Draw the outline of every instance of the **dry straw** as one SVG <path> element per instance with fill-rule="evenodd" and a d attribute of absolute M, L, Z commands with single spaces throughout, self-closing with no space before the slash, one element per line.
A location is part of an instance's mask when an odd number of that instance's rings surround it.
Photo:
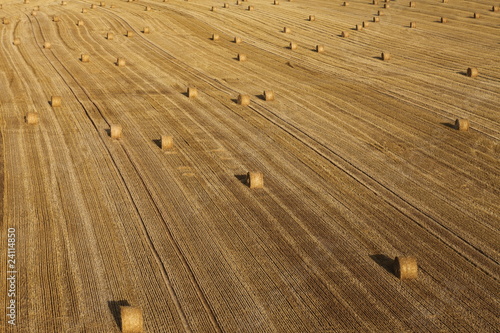
<path fill-rule="evenodd" d="M 29 112 L 25 117 L 25 120 L 27 124 L 34 125 L 39 123 L 39 117 L 38 113 L 33 112 Z"/>
<path fill-rule="evenodd" d="M 88 63 L 90 60 L 90 55 L 88 54 L 81 54 L 81 62 L 86 63 Z"/>
<path fill-rule="evenodd" d="M 161 149 L 164 150 L 168 150 L 173 149 L 174 145 L 174 143 L 173 136 L 170 136 L 162 135 L 160 139 Z"/>
<path fill-rule="evenodd" d="M 143 314 L 141 309 L 137 307 L 127 306 L 120 306 L 121 328 L 123 333 L 143 333 Z"/>
<path fill-rule="evenodd" d="M 124 67 L 126 64 L 126 62 L 124 58 L 117 58 L 116 65 L 119 67 Z"/>
<path fill-rule="evenodd" d="M 193 87 L 188 87 L 187 90 L 187 94 L 189 98 L 195 98 L 199 95 L 198 94 L 197 88 Z"/>
<path fill-rule="evenodd" d="M 250 96 L 248 95 L 243 94 L 239 94 L 237 100 L 237 104 L 244 106 L 246 106 L 250 104 Z"/>
<path fill-rule="evenodd" d="M 399 279 L 403 280 L 416 279 L 418 275 L 418 268 L 417 261 L 415 257 L 396 257 L 394 263 L 394 273 Z"/>
<path fill-rule="evenodd" d="M 247 58 L 245 54 L 243 54 L 239 53 L 237 57 L 238 61 L 241 61 L 242 62 L 247 60 Z"/>
<path fill-rule="evenodd" d="M 251 189 L 258 188 L 263 188 L 264 184 L 263 175 L 261 172 L 248 172 L 247 175 L 247 184 Z"/>
<path fill-rule="evenodd" d="M 263 92 L 263 94 L 265 101 L 274 101 L 275 97 L 274 92 L 269 90 L 267 90 Z"/>
<path fill-rule="evenodd" d="M 122 127 L 121 125 L 113 124 L 110 127 L 110 135 L 112 139 L 120 139 L 122 135 Z M 122 318 L 122 326 L 123 324 L 123 316 Z M 123 325 L 122 328 L 123 330 Z"/>
<path fill-rule="evenodd" d="M 387 61 L 391 59 L 391 57 L 390 53 L 384 52 L 382 52 L 381 57 L 381 58 L 383 61 Z"/>
<path fill-rule="evenodd" d="M 479 73 L 478 72 L 477 68 L 468 68 L 467 71 L 467 76 L 470 77 L 477 77 Z"/>
<path fill-rule="evenodd" d="M 297 49 L 297 43 L 294 42 L 290 42 L 289 47 L 289 49 L 293 50 Z"/>
<path fill-rule="evenodd" d="M 323 53 L 324 51 L 324 46 L 322 45 L 316 45 L 316 49 L 315 47 L 317 53 Z"/>
<path fill-rule="evenodd" d="M 51 106 L 54 107 L 60 107 L 62 104 L 62 100 L 60 96 L 51 96 Z"/>
<path fill-rule="evenodd" d="M 469 120 L 467 119 L 456 119 L 455 124 L 455 129 L 461 131 L 468 131 L 469 127 Z"/>

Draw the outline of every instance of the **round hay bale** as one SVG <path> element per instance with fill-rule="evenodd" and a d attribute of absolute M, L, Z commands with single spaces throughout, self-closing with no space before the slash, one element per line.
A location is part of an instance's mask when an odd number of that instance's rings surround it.
<path fill-rule="evenodd" d="M 112 139 L 120 139 L 122 135 L 122 127 L 121 125 L 113 124 L 110 127 L 110 135 Z M 122 318 L 122 324 L 123 322 L 123 316 Z M 123 330 L 123 325 L 122 327 L 122 332 Z"/>
<path fill-rule="evenodd" d="M 93 9 L 97 8 L 96 4 L 91 4 L 90 8 Z"/>
<path fill-rule="evenodd" d="M 274 5 L 279 5 L 279 0 L 274 0 Z"/>
<path fill-rule="evenodd" d="M 386 3 L 385 3 L 383 7 L 383 8 L 387 9 L 390 8 L 390 4 Z"/>
<path fill-rule="evenodd" d="M 148 27 L 144 27 L 143 30 L 144 35 L 145 34 L 149 34 L 150 32 L 150 28 Z"/>
<path fill-rule="evenodd" d="M 254 10 L 254 6 L 250 6 L 252 5 L 248 6 L 247 10 L 249 11 L 253 11 Z"/>
<path fill-rule="evenodd" d="M 62 104 L 62 100 L 60 96 L 51 96 L 51 106 L 54 107 L 60 107 Z"/>
<path fill-rule="evenodd" d="M 3 18 L 2 21 L 4 25 L 10 24 L 10 19 L 6 18 Z"/>
<path fill-rule="evenodd" d="M 348 31 L 342 31 L 341 36 L 344 38 L 348 38 L 350 34 Z"/>
<path fill-rule="evenodd" d="M 309 21 L 315 21 L 315 16 L 313 15 L 309 15 Z"/>
<path fill-rule="evenodd" d="M 365 28 L 369 26 L 369 22 L 367 21 L 363 21 L 362 26 L 363 24 L 363 28 Z"/>
<path fill-rule="evenodd" d="M 86 8 L 82 8 L 81 13 L 87 13 L 88 12 Z"/>
<path fill-rule="evenodd" d="M 441 17 L 440 22 L 443 23 L 447 23 L 448 22 L 447 18 L 443 17 Z"/>
<path fill-rule="evenodd" d="M 409 3 L 409 7 L 411 8 L 415 8 L 416 7 L 416 3 L 414 1 L 410 1 Z"/>
<path fill-rule="evenodd" d="M 90 55 L 88 54 L 81 54 L 81 62 L 86 63 L 88 63 L 90 60 Z"/>
<path fill-rule="evenodd" d="M 500 6 L 492 6 L 491 12 L 492 10 L 492 12 L 496 12 L 500 11 Z"/>
<path fill-rule="evenodd" d="M 142 333 L 144 324 L 143 323 L 143 314 L 141 309 L 136 307 L 128 306 L 120 306 L 121 328 L 123 333 Z"/>
<path fill-rule="evenodd" d="M 115 6 L 116 5 L 112 4 L 111 3 L 110 8 L 115 8 Z"/>
<path fill-rule="evenodd" d="M 378 0 L 373 0 L 372 3 L 373 5 L 377 5 L 378 4 Z"/>
<path fill-rule="evenodd" d="M 223 8 L 229 8 L 229 4 L 228 3 L 224 3 Z"/>
<path fill-rule="evenodd" d="M 378 10 L 377 15 L 379 16 L 383 16 L 384 15 L 383 11 Z"/>
<path fill-rule="evenodd" d="M 315 49 L 317 53 L 323 53 L 324 51 L 324 46 L 322 45 L 316 45 L 316 48 Z"/>
<path fill-rule="evenodd" d="M 383 61 L 387 61 L 391 59 L 391 57 L 390 53 L 384 52 L 382 52 L 381 57 L 381 58 Z"/>
<path fill-rule="evenodd" d="M 110 32 L 108 32 L 106 38 L 109 40 L 113 40 L 114 38 L 114 33 Z"/>
<path fill-rule="evenodd" d="M 347 2 L 343 2 L 343 6 L 349 6 L 349 3 Z"/>
<path fill-rule="evenodd" d="M 400 280 L 416 279 L 418 275 L 418 268 L 417 261 L 415 257 L 396 257 L 394 263 L 394 273 Z"/>
<path fill-rule="evenodd" d="M 117 58 L 116 65 L 119 67 L 124 67 L 126 64 L 126 62 L 124 58 Z"/>
<path fill-rule="evenodd" d="M 289 47 L 289 49 L 293 50 L 297 49 L 297 43 L 294 42 L 290 42 Z"/>
<path fill-rule="evenodd" d="M 83 26 L 84 24 L 83 20 L 78 20 L 77 22 L 77 26 Z"/>
<path fill-rule="evenodd" d="M 217 10 L 218 9 L 214 6 L 212 6 L 211 9 L 212 12 L 216 12 Z"/>
<path fill-rule="evenodd" d="M 31 16 L 37 16 L 37 11 L 33 10 L 31 13 Z"/>
<path fill-rule="evenodd" d="M 478 72 L 477 68 L 468 68 L 467 71 L 467 76 L 470 77 L 477 77 L 479 73 Z"/>
<path fill-rule="evenodd" d="M 241 0 L 237 0 L 236 4 L 239 5 L 243 4 L 242 3 L 242 1 Z"/>
<path fill-rule="evenodd" d="M 20 45 L 21 43 L 21 42 L 20 38 L 14 38 L 13 43 L 13 45 Z"/>
<path fill-rule="evenodd" d="M 247 60 L 247 58 L 245 54 L 243 54 L 239 53 L 237 57 L 238 59 L 238 61 L 242 62 Z"/>
<path fill-rule="evenodd" d="M 214 33 L 213 35 L 212 33 L 212 38 L 210 38 L 214 41 L 220 40 L 219 39 L 219 35 Z"/>
<path fill-rule="evenodd" d="M 67 4 L 67 2 L 66 1 L 62 1 L 61 4 L 62 6 L 66 6 Z"/>
<path fill-rule="evenodd" d="M 267 90 L 263 92 L 263 94 L 265 101 L 274 101 L 275 97 L 274 92 L 269 90 Z"/>
<path fill-rule="evenodd" d="M 363 29 L 362 25 L 358 24 L 356 26 L 356 30 L 359 31 L 361 31 Z"/>
<path fill-rule="evenodd" d="M 469 127 L 470 124 L 468 119 L 456 119 L 455 124 L 455 129 L 461 131 L 468 131 Z"/>
<path fill-rule="evenodd" d="M 237 104 L 239 105 L 246 106 L 250 104 L 250 96 L 248 95 L 243 94 L 239 94 L 237 100 Z"/>
<path fill-rule="evenodd" d="M 372 22 L 378 23 L 376 22 L 380 22 L 380 18 L 378 16 L 374 16 L 372 20 L 374 21 Z"/>
<path fill-rule="evenodd" d="M 174 145 L 173 136 L 170 136 L 162 135 L 160 139 L 160 143 L 162 151 L 163 150 L 168 150 L 173 149 Z"/>
<path fill-rule="evenodd" d="M 39 6 L 35 6 L 33 9 L 33 10 L 38 11 L 40 10 L 40 7 Z"/>
<path fill-rule="evenodd" d="M 416 28 L 416 22 L 410 22 L 410 28 Z"/>
<path fill-rule="evenodd" d="M 38 113 L 32 112 L 28 112 L 26 116 L 25 115 L 25 120 L 27 124 L 34 125 L 39 123 L 39 117 Z"/>
<path fill-rule="evenodd" d="M 473 17 L 476 19 L 480 18 L 480 14 L 476 12 L 474 14 L 473 12 Z"/>
<path fill-rule="evenodd" d="M 442 0 L 442 3 L 448 3 L 448 0 Z"/>
<path fill-rule="evenodd" d="M 43 47 L 45 49 L 50 49 L 51 47 L 51 43 L 49 42 L 44 42 Z"/>
<path fill-rule="evenodd" d="M 197 88 L 193 87 L 188 87 L 187 90 L 187 94 L 189 98 L 195 98 L 199 95 L 198 94 Z"/>
<path fill-rule="evenodd" d="M 146 6 L 145 9 L 145 11 L 151 11 L 151 7 L 150 6 Z"/>
<path fill-rule="evenodd" d="M 25 4 L 29 4 L 30 2 L 30 0 L 24 0 L 23 4 L 24 3 Z"/>
<path fill-rule="evenodd" d="M 61 19 L 57 16 L 54 16 L 52 20 L 54 22 L 59 22 L 60 20 Z"/>
<path fill-rule="evenodd" d="M 106 3 L 104 2 L 100 2 L 100 6 L 103 7 L 107 6 L 106 5 Z"/>
<path fill-rule="evenodd" d="M 263 188 L 264 184 L 263 175 L 261 172 L 248 172 L 247 175 L 247 185 L 252 189 L 259 188 Z"/>
<path fill-rule="evenodd" d="M 242 42 L 242 38 L 240 37 L 234 37 L 234 43 L 239 44 Z"/>
<path fill-rule="evenodd" d="M 132 31 L 127 31 L 126 33 L 126 37 L 133 37 L 134 36 L 134 32 Z"/>
<path fill-rule="evenodd" d="M 288 27 L 284 27 L 283 30 L 284 33 L 291 33 L 291 29 Z"/>

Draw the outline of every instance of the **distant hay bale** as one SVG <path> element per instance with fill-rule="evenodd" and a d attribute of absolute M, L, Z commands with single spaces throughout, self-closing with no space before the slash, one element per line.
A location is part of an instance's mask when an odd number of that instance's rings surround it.
<path fill-rule="evenodd" d="M 384 52 L 381 53 L 381 58 L 383 61 L 387 61 L 391 59 L 391 57 L 390 53 Z"/>
<path fill-rule="evenodd" d="M 378 0 L 373 0 L 372 3 L 373 5 L 377 5 L 378 4 Z"/>
<path fill-rule="evenodd" d="M 316 48 L 315 49 L 317 53 L 323 53 L 324 51 L 324 46 L 322 45 L 316 45 Z"/>
<path fill-rule="evenodd" d="M 347 31 L 342 31 L 341 36 L 344 38 L 348 38 L 350 35 L 351 34 Z"/>
<path fill-rule="evenodd" d="M 150 32 L 150 28 L 148 27 L 144 27 L 143 30 L 144 35 L 145 34 L 149 34 Z"/>
<path fill-rule="evenodd" d="M 249 11 L 253 11 L 254 10 L 254 6 L 250 6 L 252 5 L 248 6 L 247 10 Z"/>
<path fill-rule="evenodd" d="M 377 15 L 379 16 L 383 16 L 384 15 L 383 11 L 378 10 Z"/>
<path fill-rule="evenodd" d="M 229 4 L 228 3 L 224 3 L 223 8 L 229 8 Z"/>
<path fill-rule="evenodd" d="M 113 40 L 114 38 L 114 33 L 110 32 L 108 32 L 106 38 L 109 40 Z"/>
<path fill-rule="evenodd" d="M 121 57 L 117 58 L 116 65 L 119 67 L 124 67 L 126 64 L 126 62 L 124 58 L 119 58 Z"/>
<path fill-rule="evenodd" d="M 80 56 L 81 62 L 86 63 L 88 63 L 90 60 L 90 55 L 88 54 L 81 54 L 81 58 Z"/>
<path fill-rule="evenodd" d="M 274 5 L 279 5 L 279 0 L 274 0 Z"/>
<path fill-rule="evenodd" d="M 60 96 L 51 96 L 51 106 L 54 107 L 60 107 L 62 104 L 62 100 Z"/>
<path fill-rule="evenodd" d="M 212 12 L 216 12 L 217 10 L 218 9 L 214 6 L 212 6 L 211 9 Z"/>
<path fill-rule="evenodd" d="M 93 9 L 97 8 L 97 5 L 95 4 L 91 4 L 90 8 Z"/>
<path fill-rule="evenodd" d="M 24 4 L 29 4 L 30 2 L 30 0 L 24 0 Z"/>
<path fill-rule="evenodd" d="M 187 90 L 187 94 L 189 98 L 195 98 L 199 95 L 198 94 L 197 88 L 193 87 L 188 87 Z"/>
<path fill-rule="evenodd" d="M 242 1 L 241 0 L 237 0 L 236 4 L 239 5 L 243 4 L 242 3 Z"/>
<path fill-rule="evenodd" d="M 443 23 L 447 23 L 448 22 L 447 18 L 443 17 L 441 17 L 440 22 Z"/>
<path fill-rule="evenodd" d="M 399 279 L 403 280 L 416 279 L 418 275 L 418 268 L 417 261 L 415 257 L 396 257 L 394 263 L 394 273 Z"/>
<path fill-rule="evenodd" d="M 45 49 L 50 49 L 51 47 L 51 43 L 49 42 L 44 42 L 43 47 Z"/>
<path fill-rule="evenodd" d="M 291 29 L 288 27 L 284 27 L 283 30 L 284 33 L 291 33 Z"/>
<path fill-rule="evenodd" d="M 357 31 L 361 31 L 363 29 L 362 25 L 358 24 L 357 24 L 355 28 Z"/>
<path fill-rule="evenodd" d="M 343 2 L 343 6 L 349 6 L 349 2 L 345 1 L 347 2 Z"/>
<path fill-rule="evenodd" d="M 442 3 L 448 3 L 448 0 L 442 0 Z"/>
<path fill-rule="evenodd" d="M 13 43 L 15 45 L 20 45 L 21 43 L 21 42 L 20 38 L 14 38 Z"/>
<path fill-rule="evenodd" d="M 416 3 L 414 1 L 410 1 L 409 3 L 409 7 L 411 8 L 415 8 L 416 7 Z"/>
<path fill-rule="evenodd" d="M 410 28 L 416 28 L 416 22 L 410 22 Z"/>
<path fill-rule="evenodd" d="M 77 26 L 83 26 L 84 24 L 83 20 L 78 20 L 77 22 Z"/>
<path fill-rule="evenodd" d="M 289 49 L 293 50 L 297 49 L 297 43 L 294 42 L 290 42 L 289 47 Z"/>
<path fill-rule="evenodd" d="M 111 3 L 110 8 L 115 8 L 115 6 L 116 5 L 112 4 Z"/>
<path fill-rule="evenodd" d="M 87 13 L 88 12 L 86 8 L 82 8 L 81 13 Z"/>
<path fill-rule="evenodd" d="M 390 4 L 386 3 L 383 5 L 383 8 L 387 9 L 390 8 Z"/>
<path fill-rule="evenodd" d="M 500 11 L 500 6 L 492 6 L 491 12 L 492 10 L 492 12 L 496 12 Z"/>
<path fill-rule="evenodd" d="M 100 6 L 103 7 L 107 6 L 106 5 L 106 3 L 104 2 L 100 2 Z"/>
<path fill-rule="evenodd" d="M 372 21 L 376 23 L 379 22 L 380 22 L 380 18 L 378 16 L 374 16 L 372 20 Z"/>
<path fill-rule="evenodd" d="M 4 25 L 10 24 L 10 19 L 8 18 L 4 18 L 3 17 L 2 22 Z"/>
<path fill-rule="evenodd" d="M 275 97 L 274 92 L 269 90 L 267 90 L 263 92 L 263 94 L 265 101 L 274 101 Z"/>
<path fill-rule="evenodd" d="M 153 9 L 149 6 L 146 6 L 145 9 L 145 11 L 150 11 Z"/>
<path fill-rule="evenodd" d="M 309 21 L 315 21 L 315 16 L 313 15 L 309 15 Z"/>
<path fill-rule="evenodd" d="M 61 5 L 64 6 L 68 5 L 67 4 L 67 2 L 65 1 L 61 1 Z"/>
<path fill-rule="evenodd" d="M 143 323 L 143 314 L 141 309 L 136 307 L 128 306 L 120 306 L 121 328 L 123 333 L 142 333 L 144 324 Z"/>
<path fill-rule="evenodd" d="M 467 76 L 470 77 L 477 77 L 479 73 L 478 72 L 477 68 L 468 68 L 467 71 Z"/>
<path fill-rule="evenodd" d="M 369 26 L 369 22 L 367 21 L 363 21 L 362 26 L 363 24 L 363 28 L 365 28 Z"/>
<path fill-rule="evenodd" d="M 239 94 L 237 100 L 237 104 L 244 106 L 246 106 L 250 104 L 250 96 L 248 95 L 243 94 Z"/>
<path fill-rule="evenodd" d="M 214 35 L 213 33 L 211 38 L 214 42 L 215 41 L 219 40 L 219 35 L 214 33 Z"/>
<path fill-rule="evenodd" d="M 247 172 L 247 179 L 246 181 L 249 188 L 254 189 L 259 188 L 263 188 L 264 184 L 263 175 L 261 172 Z"/>
<path fill-rule="evenodd" d="M 473 12 L 473 17 L 476 19 L 480 18 L 480 14 L 476 12 L 474 14 Z"/>
<path fill-rule="evenodd" d="M 160 139 L 161 149 L 164 150 L 168 150 L 173 149 L 174 145 L 174 141 L 172 136 L 170 136 L 162 135 Z"/>
<path fill-rule="evenodd" d="M 234 37 L 234 43 L 238 44 L 242 43 L 242 38 L 240 37 Z"/>
<path fill-rule="evenodd" d="M 133 37 L 134 36 L 134 32 L 129 30 L 129 31 L 126 32 L 126 37 Z"/>
<path fill-rule="evenodd" d="M 60 20 L 61 19 L 57 16 L 54 16 L 52 20 L 54 22 L 59 22 Z"/>
<path fill-rule="evenodd" d="M 455 124 L 455 129 L 461 131 L 468 131 L 469 127 L 470 124 L 468 119 L 456 119 Z"/>
<path fill-rule="evenodd" d="M 40 7 L 39 6 L 35 6 L 33 9 L 33 10 L 38 11 L 39 11 Z"/>
<path fill-rule="evenodd" d="M 27 124 L 34 125 L 39 123 L 39 117 L 38 113 L 32 112 L 28 112 L 26 116 L 25 115 L 25 120 Z"/>
<path fill-rule="evenodd" d="M 33 16 L 37 16 L 37 11 L 33 10 L 32 9 L 31 15 Z"/>
<path fill-rule="evenodd" d="M 120 139 L 122 135 L 122 127 L 121 125 L 113 124 L 110 127 L 110 135 L 112 139 Z M 123 316 L 122 318 L 122 324 L 123 322 Z M 122 327 L 122 332 L 123 330 L 123 325 Z"/>
<path fill-rule="evenodd" d="M 242 62 L 247 60 L 247 56 L 244 54 L 239 53 L 237 57 L 238 61 Z"/>

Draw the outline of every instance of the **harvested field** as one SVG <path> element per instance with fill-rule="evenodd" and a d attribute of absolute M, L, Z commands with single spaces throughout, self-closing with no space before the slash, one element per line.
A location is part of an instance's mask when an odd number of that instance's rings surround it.
<path fill-rule="evenodd" d="M 426 0 L 389 2 L 366 0 L 299 0 L 289 1 L 255 0 L 226 3 L 220 0 L 109 0 L 99 7 L 97 1 L 0 0 L 0 132 L 0 210 L 3 222 L 0 229 L 1 299 L 4 308 L 0 321 L 1 332 L 120 332 L 122 312 L 132 311 L 126 325 L 149 332 L 495 332 L 499 331 L 500 250 L 500 13 L 491 0 Z M 394 258 L 413 258 L 409 269 L 412 277 L 399 279 L 394 273 Z M 251 187 L 247 182 L 248 171 L 261 173 L 263 186 Z M 186 87 L 196 87 L 197 98 L 189 98 Z M 37 114 L 37 123 L 27 123 L 27 114 Z M 469 130 L 454 126 L 458 118 Z M 382 61 L 381 53 L 391 55 L 390 61 Z M 410 28 L 409 22 L 418 22 L 418 28 Z M 478 75 L 467 76 L 469 67 Z M 320 44 L 326 52 L 315 52 Z"/>

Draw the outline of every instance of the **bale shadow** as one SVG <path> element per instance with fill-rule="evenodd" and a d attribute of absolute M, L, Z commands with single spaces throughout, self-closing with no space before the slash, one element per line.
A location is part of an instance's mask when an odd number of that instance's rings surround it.
<path fill-rule="evenodd" d="M 111 129 L 109 128 L 104 130 L 109 137 L 111 137 Z"/>
<path fill-rule="evenodd" d="M 394 265 L 395 260 L 391 258 L 384 254 L 374 254 L 369 257 L 388 272 L 392 274 L 394 273 L 393 267 Z"/>
<path fill-rule="evenodd" d="M 247 174 L 235 174 L 234 176 L 243 184 L 246 186 L 247 184 Z"/>
<path fill-rule="evenodd" d="M 455 124 L 455 123 L 442 122 L 441 125 L 448 127 L 452 129 L 456 129 Z"/>
<path fill-rule="evenodd" d="M 230 100 L 236 104 L 238 104 L 238 99 L 237 98 L 234 98 Z"/>
<path fill-rule="evenodd" d="M 382 56 L 374 56 L 373 59 L 382 60 L 383 62 L 383 60 Z"/>
<path fill-rule="evenodd" d="M 153 139 L 152 142 L 161 149 L 162 147 L 161 143 L 161 139 Z"/>
<path fill-rule="evenodd" d="M 189 96 L 188 92 L 182 92 L 181 94 L 185 96 L 185 97 L 189 97 Z"/>
<path fill-rule="evenodd" d="M 108 306 L 110 311 L 114 318 L 117 325 L 121 332 L 122 328 L 121 325 L 120 306 L 130 306 L 129 302 L 126 300 L 121 300 L 117 301 L 108 301 Z"/>
<path fill-rule="evenodd" d="M 467 72 L 463 71 L 460 71 L 455 73 L 465 76 L 467 76 Z"/>
<path fill-rule="evenodd" d="M 264 100 L 265 102 L 265 98 L 264 94 L 258 94 L 253 96 L 255 96 L 255 97 L 261 100 Z M 245 176 L 246 178 L 246 175 Z"/>

